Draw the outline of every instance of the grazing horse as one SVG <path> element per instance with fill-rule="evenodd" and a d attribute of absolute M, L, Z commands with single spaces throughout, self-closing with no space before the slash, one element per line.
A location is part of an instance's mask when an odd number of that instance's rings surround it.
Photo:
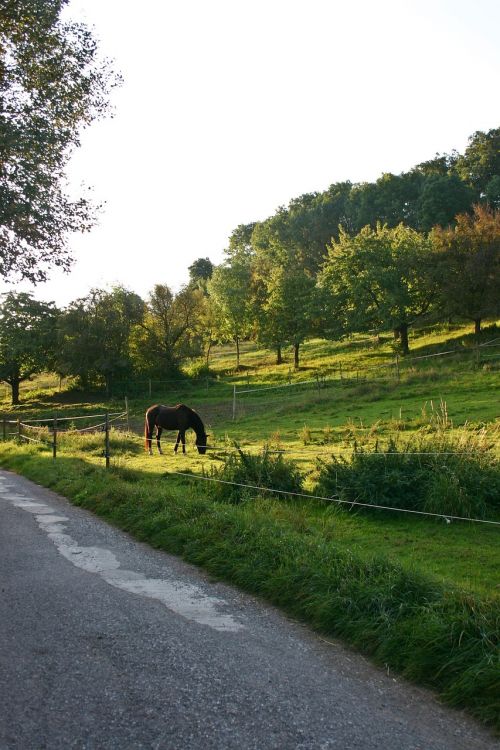
<path fill-rule="evenodd" d="M 205 454 L 207 445 L 207 437 L 202 420 L 194 410 L 183 404 L 179 404 L 172 407 L 160 405 L 153 405 L 147 409 L 145 417 L 145 442 L 146 448 L 152 456 L 152 436 L 154 427 L 156 426 L 156 439 L 159 453 L 162 454 L 160 442 L 160 437 L 163 429 L 178 430 L 174 451 L 177 452 L 180 440 L 182 443 L 182 450 L 185 454 L 185 431 L 191 427 L 196 433 L 196 446 L 200 454 Z"/>

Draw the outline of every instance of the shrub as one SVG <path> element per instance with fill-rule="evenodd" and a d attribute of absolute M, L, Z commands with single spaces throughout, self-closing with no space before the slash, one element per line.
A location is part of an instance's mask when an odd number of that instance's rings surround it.
<path fill-rule="evenodd" d="M 213 468 L 209 476 L 214 479 L 222 480 L 220 482 L 210 482 L 209 494 L 212 499 L 233 503 L 237 503 L 254 498 L 256 493 L 255 487 L 262 487 L 289 492 L 302 492 L 302 478 L 296 466 L 284 458 L 282 453 L 271 452 L 267 446 L 262 452 L 256 455 L 245 453 L 238 447 L 236 453 L 230 455 L 221 469 Z M 239 486 L 237 485 L 250 485 L 251 487 Z M 230 482 L 235 484 L 226 484 L 222 482 Z"/>
<path fill-rule="evenodd" d="M 500 468 L 486 446 L 469 435 L 467 440 L 453 441 L 447 436 L 440 435 L 425 439 L 420 435 L 400 447 L 392 438 L 383 451 L 377 444 L 373 450 L 355 447 L 350 461 L 343 457 L 333 457 L 330 462 L 319 461 L 318 493 L 329 497 L 337 496 L 342 500 L 450 515 L 484 518 L 488 512 L 500 510 Z"/>

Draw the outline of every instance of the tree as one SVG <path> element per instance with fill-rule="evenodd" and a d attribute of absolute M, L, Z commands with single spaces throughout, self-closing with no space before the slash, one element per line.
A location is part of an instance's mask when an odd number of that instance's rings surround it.
<path fill-rule="evenodd" d="M 234 341 L 236 348 L 236 367 L 240 367 L 240 341 L 250 332 L 251 312 L 251 298 L 250 294 L 251 274 L 249 259 L 243 256 L 234 255 L 231 264 L 229 261 L 216 267 L 208 284 L 208 291 L 217 312 L 221 334 L 225 339 Z"/>
<path fill-rule="evenodd" d="M 473 204 L 476 197 L 476 192 L 455 174 L 440 175 L 436 174 L 427 176 L 424 182 L 417 203 L 417 224 L 420 231 L 429 232 L 434 225 L 446 226 L 452 223 L 457 214 L 471 210 Z"/>
<path fill-rule="evenodd" d="M 430 236 L 439 253 L 442 282 L 443 305 L 449 314 L 456 314 L 474 321 L 476 335 L 480 332 L 482 319 L 487 316 L 495 316 L 500 313 L 500 211 L 491 209 L 487 206 L 475 205 L 473 215 L 465 214 L 457 215 L 455 227 L 435 228 Z"/>
<path fill-rule="evenodd" d="M 206 283 L 212 275 L 214 267 L 212 263 L 208 257 L 204 258 L 197 258 L 188 268 L 190 278 L 190 282 L 196 286 L 198 286 L 204 290 L 206 289 Z"/>
<path fill-rule="evenodd" d="M 0 116 L 0 275 L 7 278 L 25 279 L 35 282 L 47 279 L 47 269 L 56 266 L 67 269 L 71 262 L 67 244 L 67 233 L 88 230 L 93 223 L 95 211 L 88 198 L 72 201 L 65 192 L 65 168 L 73 149 L 78 146 L 82 128 L 107 113 L 109 92 L 119 79 L 110 72 L 108 64 L 99 60 L 97 46 L 89 30 L 82 24 L 61 21 L 60 13 L 69 0 L 3 0 L 0 18 L 0 94 L 2 98 Z"/>
<path fill-rule="evenodd" d="M 152 376 L 174 376 L 178 373 L 180 364 L 183 358 L 197 356 L 202 348 L 202 338 L 199 329 L 199 322 L 203 308 L 204 296 L 202 291 L 190 286 L 184 287 L 176 296 L 166 284 L 159 284 L 154 287 L 147 302 L 144 316 L 133 331 L 132 342 L 136 370 Z"/>
<path fill-rule="evenodd" d="M 293 346 L 295 370 L 299 368 L 299 352 L 300 346 L 308 336 L 312 334 L 315 318 L 315 281 L 302 267 L 289 265 L 288 267 L 280 266 L 274 266 L 266 283 L 267 299 L 263 306 L 263 310 L 266 316 L 267 335 L 275 341 L 289 342 Z"/>
<path fill-rule="evenodd" d="M 34 374 L 51 369 L 54 360 L 57 338 L 57 323 L 59 312 L 52 302 L 47 303 L 35 300 L 29 293 L 11 293 L 4 294 L 0 307 L 0 379 L 9 384 L 12 395 L 12 405 L 19 404 L 19 389 L 20 383 L 31 378 Z"/>
<path fill-rule="evenodd" d="M 332 242 L 318 282 L 329 291 L 337 309 L 342 305 L 347 326 L 354 331 L 391 328 L 400 335 L 402 352 L 408 354 L 408 329 L 418 319 L 428 312 L 436 300 L 438 291 L 438 282 L 435 271 L 434 254 L 430 241 L 416 231 L 401 224 L 394 228 L 379 224 L 373 229 L 367 225 L 354 237 L 342 231 L 338 242 Z"/>
<path fill-rule="evenodd" d="M 469 144 L 464 153 L 458 158 L 456 166 L 457 172 L 463 180 L 474 187 L 479 195 L 484 194 L 489 183 L 496 176 L 500 175 L 500 127 L 487 132 L 477 131 L 469 138 Z"/>
<path fill-rule="evenodd" d="M 85 297 L 72 302 L 64 312 L 60 321 L 61 343 L 57 361 L 57 370 L 63 374 L 78 377 L 83 387 L 105 384 L 108 393 L 114 379 L 128 377 L 132 371 L 132 362 L 130 348 L 130 337 L 133 327 L 141 321 L 144 313 L 144 302 L 138 295 L 118 285 L 110 291 L 95 288 Z"/>

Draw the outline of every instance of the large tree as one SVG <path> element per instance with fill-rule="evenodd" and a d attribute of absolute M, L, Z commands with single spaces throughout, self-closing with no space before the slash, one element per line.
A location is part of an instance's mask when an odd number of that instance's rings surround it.
<path fill-rule="evenodd" d="M 19 404 L 19 387 L 22 382 L 31 378 L 35 374 L 53 368 L 57 341 L 57 329 L 58 311 L 52 302 L 47 303 L 35 300 L 29 293 L 11 293 L 4 294 L 0 306 L 0 378 L 11 387 L 13 405 Z"/>
<path fill-rule="evenodd" d="M 166 284 L 157 284 L 152 291 L 146 304 L 145 314 L 133 331 L 132 342 L 135 370 L 148 375 L 162 378 L 176 376 L 183 358 L 199 355 L 203 345 L 199 323 L 201 318 L 205 300 L 201 290 L 189 285 L 174 294 Z"/>
<path fill-rule="evenodd" d="M 436 228 L 432 231 L 431 238 L 439 252 L 442 297 L 444 307 L 449 314 L 455 314 L 473 321 L 476 334 L 480 333 L 482 319 L 488 316 L 497 316 L 500 312 L 500 211 L 479 205 L 474 207 L 473 215 L 463 214 L 457 216 L 455 225 L 446 229 Z"/>
<path fill-rule="evenodd" d="M 274 266 L 265 284 L 266 292 L 266 300 L 263 305 L 264 321 L 264 332 L 276 347 L 278 342 L 289 343 L 293 346 L 295 370 L 299 368 L 299 349 L 304 340 L 313 333 L 314 326 L 317 314 L 316 305 L 316 293 L 315 280 L 301 267 L 294 263 L 287 266 Z"/>
<path fill-rule="evenodd" d="M 482 195 L 486 194 L 490 183 L 495 177 L 500 176 L 500 128 L 495 128 L 486 132 L 480 131 L 475 132 L 469 139 L 469 143 L 464 153 L 457 159 L 456 170 L 462 179 L 471 185 Z"/>
<path fill-rule="evenodd" d="M 403 354 L 408 352 L 408 330 L 411 325 L 429 311 L 437 299 L 438 287 L 432 245 L 428 239 L 416 231 L 401 224 L 393 229 L 379 223 L 374 230 L 367 225 L 354 237 L 342 231 L 338 242 L 332 242 L 327 259 L 320 275 L 320 284 L 330 291 L 336 313 L 341 305 L 347 326 L 353 331 L 392 328 L 400 337 Z"/>
<path fill-rule="evenodd" d="M 118 285 L 110 291 L 95 288 L 85 297 L 72 302 L 61 317 L 60 324 L 60 349 L 57 359 L 57 369 L 61 374 L 77 376 L 84 388 L 94 385 L 105 385 L 108 392 L 111 388 L 113 380 L 128 377 L 132 371 L 132 362 L 130 348 L 130 337 L 133 326 L 141 322 L 144 311 L 144 303 L 138 295 Z"/>
<path fill-rule="evenodd" d="M 67 194 L 65 184 L 65 168 L 74 147 L 78 146 L 81 130 L 107 111 L 109 90 L 118 80 L 111 73 L 107 63 L 99 60 L 96 42 L 84 24 L 61 21 L 61 12 L 68 0 L 3 0 L 0 17 L 0 276 L 12 279 L 27 279 L 33 282 L 45 280 L 49 268 L 57 266 L 67 269 L 71 262 L 67 244 L 68 233 L 88 230 L 93 222 L 95 210 L 88 198 L 73 200 Z"/>
<path fill-rule="evenodd" d="M 242 339 L 250 333 L 251 321 L 251 267 L 248 257 L 236 254 L 231 262 L 227 262 L 216 267 L 208 284 L 208 291 L 213 303 L 218 321 L 219 330 L 223 339 L 234 341 L 236 348 L 236 368 L 240 367 L 240 344 Z"/>

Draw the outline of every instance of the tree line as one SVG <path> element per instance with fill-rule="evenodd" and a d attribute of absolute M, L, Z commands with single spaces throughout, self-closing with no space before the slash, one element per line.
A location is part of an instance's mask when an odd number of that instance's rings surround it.
<path fill-rule="evenodd" d="M 18 403 L 20 382 L 45 369 L 77 378 L 83 388 L 104 386 L 109 390 L 115 380 L 143 377 L 164 379 L 179 376 L 183 362 L 196 358 L 207 372 L 214 343 L 233 341 L 238 368 L 240 341 L 250 338 L 275 351 L 277 364 L 283 362 L 283 348 L 292 347 L 295 368 L 300 365 L 300 346 L 308 337 L 317 336 L 336 340 L 355 332 L 392 330 L 401 354 L 409 352 L 409 330 L 417 321 L 453 318 L 470 319 L 478 333 L 483 319 L 500 313 L 500 129 L 474 133 L 464 154 L 439 155 L 402 175 L 384 175 L 374 183 L 337 183 L 324 192 L 299 196 L 266 220 L 236 227 L 230 236 L 223 263 L 215 267 L 208 258 L 198 258 L 189 268 L 190 282 L 176 294 L 165 284 L 156 285 L 146 300 L 119 285 L 110 290 L 96 289 L 59 311 L 54 304 L 37 301 L 29 294 L 7 293 L 0 304 L 0 378 L 11 386 L 13 403 Z"/>

